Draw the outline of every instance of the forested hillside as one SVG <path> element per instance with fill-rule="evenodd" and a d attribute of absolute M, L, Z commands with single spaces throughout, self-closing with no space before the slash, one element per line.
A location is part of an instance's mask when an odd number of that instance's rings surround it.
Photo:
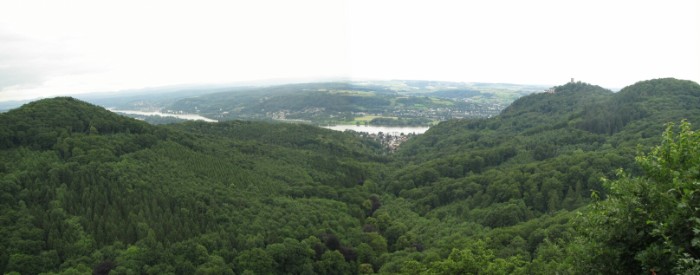
<path fill-rule="evenodd" d="M 395 154 L 387 154 L 380 145 L 348 133 L 340 133 L 308 125 L 238 121 L 216 123 L 190 122 L 156 127 L 71 98 L 38 100 L 0 115 L 0 273 L 123 274 L 477 274 L 682 273 L 700 270 L 700 199 L 698 195 L 700 135 L 691 128 L 700 124 L 700 85 L 670 78 L 638 82 L 616 93 L 586 83 L 568 83 L 550 92 L 521 97 L 495 118 L 447 121 L 408 141 Z M 667 125 L 685 120 L 680 127 Z"/>
<path fill-rule="evenodd" d="M 57 98 L 34 102 L 1 116 L 3 150 L 0 158 L 2 177 L 2 217 L 0 221 L 0 268 L 6 272 L 19 271 L 24 274 L 36 274 L 43 271 L 84 272 L 113 269 L 112 273 L 217 273 L 234 270 L 240 273 L 247 269 L 254 271 L 317 270 L 323 265 L 341 264 L 350 268 L 345 259 L 356 261 L 356 248 L 372 238 L 362 232 L 360 220 L 372 209 L 373 187 L 383 176 L 385 159 L 378 155 L 379 145 L 356 139 L 349 135 L 305 125 L 252 123 L 237 121 L 217 124 L 191 123 L 165 128 L 154 127 L 69 98 Z M 331 251 L 323 242 L 336 242 Z"/>
<path fill-rule="evenodd" d="M 507 263 L 517 263 L 516 259 L 505 257 L 517 254 L 525 273 L 537 272 L 546 266 L 549 274 L 559 271 L 573 272 L 579 264 L 565 261 L 559 255 L 562 251 L 550 251 L 574 240 L 577 233 L 573 226 L 580 210 L 586 213 L 592 195 L 604 198 L 607 194 L 602 178 L 616 178 L 616 170 L 621 167 L 633 175 L 642 174 L 642 169 L 635 162 L 635 156 L 661 141 L 661 134 L 669 123 L 684 119 L 695 125 L 700 125 L 700 86 L 694 82 L 671 79 L 659 79 L 639 82 L 616 93 L 586 83 L 570 83 L 555 88 L 553 93 L 534 94 L 517 100 L 496 118 L 479 120 L 458 120 L 441 123 L 424 134 L 404 144 L 396 157 L 401 166 L 386 187 L 387 191 L 411 203 L 412 210 L 424 217 L 432 219 L 434 228 L 468 229 L 477 227 L 467 223 L 493 229 L 473 234 L 466 243 L 487 239 L 485 246 L 493 250 L 496 256 L 509 259 Z M 420 232 L 426 228 L 416 227 L 407 231 Z M 623 270 L 609 265 L 610 270 Z M 628 270 L 638 274 L 642 270 Z M 700 152 L 693 152 L 696 159 Z"/>

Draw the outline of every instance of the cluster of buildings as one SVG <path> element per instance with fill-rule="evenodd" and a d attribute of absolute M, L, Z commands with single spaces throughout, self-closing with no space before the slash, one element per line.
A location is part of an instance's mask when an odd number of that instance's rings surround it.
<path fill-rule="evenodd" d="M 452 119 L 493 117 L 506 107 L 505 105 L 498 103 L 482 103 L 478 104 L 476 103 L 467 107 L 444 107 L 421 109 L 402 109 L 393 111 L 390 115 L 407 118 L 427 118 L 442 121 Z"/>
<path fill-rule="evenodd" d="M 363 137 L 372 139 L 378 142 L 385 148 L 390 152 L 395 152 L 402 143 L 415 136 L 413 133 L 409 134 L 399 133 L 388 133 L 386 134 L 382 132 L 376 133 L 368 133 L 362 132 L 358 133 Z"/>

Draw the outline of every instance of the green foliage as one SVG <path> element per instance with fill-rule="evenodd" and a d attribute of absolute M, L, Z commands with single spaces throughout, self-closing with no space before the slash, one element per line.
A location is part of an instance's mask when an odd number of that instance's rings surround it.
<path fill-rule="evenodd" d="M 274 274 L 274 271 L 277 269 L 275 260 L 262 248 L 255 248 L 243 251 L 236 258 L 236 266 L 241 272 L 250 271 L 256 274 Z"/>
<path fill-rule="evenodd" d="M 647 272 L 692 274 L 700 268 L 700 211 L 700 197 L 698 193 L 700 189 L 700 133 L 692 131 L 689 122 L 682 121 L 676 134 L 673 124 L 669 125 L 660 144 L 649 153 L 638 156 L 636 160 L 644 172 L 644 176 L 632 176 L 620 170 L 617 179 L 606 183 L 607 199 L 595 203 L 589 220 L 591 229 L 586 231 L 590 239 L 592 248 L 599 252 L 598 256 L 591 259 L 593 265 L 602 272 L 637 273 Z"/>
<path fill-rule="evenodd" d="M 228 275 L 228 274 L 232 275 L 234 274 L 230 267 L 227 266 L 222 257 L 215 255 L 209 257 L 208 261 L 197 268 L 194 274 L 201 275 L 205 275 L 224 274 Z"/>

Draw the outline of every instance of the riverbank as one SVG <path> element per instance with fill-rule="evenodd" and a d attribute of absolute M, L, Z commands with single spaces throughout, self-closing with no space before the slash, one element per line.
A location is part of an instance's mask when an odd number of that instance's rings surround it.
<path fill-rule="evenodd" d="M 107 110 L 117 113 L 137 115 L 146 116 L 155 116 L 168 117 L 172 117 L 189 120 L 201 120 L 207 122 L 219 122 L 216 120 L 212 119 L 198 115 L 194 114 L 180 114 L 164 113 L 157 111 L 144 111 L 124 110 L 120 110 L 111 108 Z"/>
<path fill-rule="evenodd" d="M 426 132 L 430 127 L 426 126 L 404 127 L 383 126 L 367 125 L 368 126 L 360 125 L 335 125 L 331 126 L 320 126 L 328 129 L 339 131 L 343 131 L 350 130 L 357 132 L 361 132 L 371 134 L 379 134 L 379 133 L 395 135 L 422 134 Z"/>

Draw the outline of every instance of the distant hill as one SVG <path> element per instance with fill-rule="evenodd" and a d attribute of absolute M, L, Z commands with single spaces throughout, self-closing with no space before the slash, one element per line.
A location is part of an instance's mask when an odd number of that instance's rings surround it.
<path fill-rule="evenodd" d="M 434 121 L 441 121 L 456 118 L 472 118 L 493 116 L 524 91 L 485 90 L 479 91 L 465 87 L 472 87 L 462 83 L 412 81 L 392 81 L 359 83 L 352 82 L 295 84 L 247 89 L 223 92 L 181 99 L 165 107 L 167 111 L 176 112 L 195 113 L 220 120 L 235 119 L 280 120 L 288 119 L 304 121 L 315 124 L 351 124 L 368 122 L 375 118 L 382 118 L 374 122 L 392 122 L 391 119 L 401 118 L 409 124 L 430 124 Z"/>
<path fill-rule="evenodd" d="M 416 142 L 431 140 L 445 142 L 461 138 L 455 134 L 486 129 L 501 136 L 530 135 L 544 131 L 563 129 L 574 131 L 584 131 L 584 135 L 599 134 L 606 136 L 622 131 L 628 125 L 627 131 L 639 131 L 646 130 L 644 137 L 658 138 L 656 134 L 662 131 L 665 123 L 687 119 L 692 123 L 700 117 L 700 108 L 696 107 L 700 99 L 699 85 L 691 81 L 668 79 L 657 79 L 637 83 L 627 87 L 616 93 L 597 86 L 584 83 L 569 83 L 554 88 L 554 93 L 538 93 L 522 97 L 503 110 L 499 116 L 491 119 L 478 120 L 459 120 L 446 122 L 431 128 L 427 135 L 422 136 Z M 409 154 L 420 147 L 428 144 L 422 144 L 404 146 L 405 153 Z M 437 146 L 448 152 L 450 147 Z M 615 122 L 618 126 L 612 127 Z M 638 141 L 638 137 L 632 141 Z"/>
<path fill-rule="evenodd" d="M 29 100 L 24 101 L 20 100 L 15 100 L 17 101 L 6 101 L 0 102 L 0 113 L 3 112 L 5 112 L 11 109 L 16 108 L 24 104 L 29 102 Z"/>
<path fill-rule="evenodd" d="M 62 97 L 51 99 L 45 99 L 25 104 L 21 108 L 13 109 L 0 116 L 1 127 L 2 131 L 0 135 L 0 148 L 7 148 L 17 146 L 25 146 L 36 147 L 50 150 L 60 136 L 70 135 L 75 133 L 79 134 L 98 133 L 106 134 L 127 133 L 141 133 L 154 130 L 151 126 L 145 123 L 126 118 L 91 104 L 68 97 Z"/>
<path fill-rule="evenodd" d="M 279 82 L 266 82 L 210 85 L 182 85 L 77 95 L 79 99 L 104 107 L 123 110 L 150 111 L 197 114 L 218 120 L 250 119 L 261 120 L 273 120 L 290 119 L 315 124 L 352 124 L 369 122 L 376 118 L 375 124 L 388 125 L 431 125 L 437 121 L 462 118 L 490 117 L 495 115 L 520 96 L 543 90 L 545 86 L 493 83 L 472 83 L 439 81 L 393 80 L 359 81 L 340 80 L 333 82 L 318 82 L 287 84 Z M 0 112 L 21 106 L 28 101 L 0 102 Z M 155 124 L 171 123 L 176 121 L 146 118 L 147 122 Z M 397 123 L 395 118 L 401 118 L 403 122 Z M 140 119 L 144 117 L 132 116 Z"/>
<path fill-rule="evenodd" d="M 510 225 L 529 219 L 530 215 L 536 216 L 563 208 L 571 210 L 585 204 L 592 191 L 602 191 L 601 176 L 612 177 L 615 168 L 624 168 L 634 172 L 633 158 L 638 144 L 649 145 L 658 142 L 666 123 L 687 119 L 690 123 L 700 124 L 700 86 L 694 82 L 672 79 L 657 79 L 637 83 L 615 93 L 596 86 L 583 83 L 569 83 L 555 88 L 553 93 L 539 93 L 520 98 L 495 118 L 472 120 L 454 120 L 441 123 L 401 147 L 397 155 L 405 164 L 387 190 L 396 195 L 421 202 L 423 211 L 448 213 L 477 221 L 481 220 L 492 226 L 502 223 L 491 224 L 479 209 L 486 206 L 517 203 L 522 215 L 511 218 Z M 466 212 L 455 213 L 459 209 L 471 209 Z"/>
<path fill-rule="evenodd" d="M 606 102 L 597 106 L 586 109 L 582 114 L 582 121 L 577 125 L 581 128 L 594 132 L 612 134 L 627 129 L 643 133 L 647 136 L 657 134 L 646 127 L 650 125 L 661 125 L 670 121 L 677 121 L 682 118 L 686 118 L 691 122 L 697 122 L 697 118 L 700 117 L 700 87 L 696 82 L 672 79 L 657 79 L 639 82 L 624 88 Z M 634 123 L 638 121 L 643 123 Z"/>

